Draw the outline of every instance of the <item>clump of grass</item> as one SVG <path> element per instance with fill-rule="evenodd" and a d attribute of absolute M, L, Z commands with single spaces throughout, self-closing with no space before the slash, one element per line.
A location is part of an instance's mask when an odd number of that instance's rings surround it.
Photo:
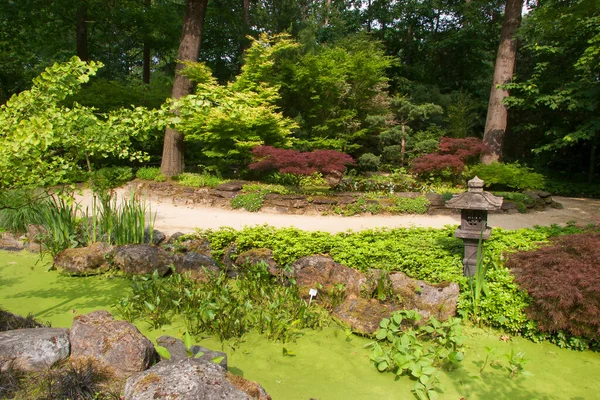
<path fill-rule="evenodd" d="M 2 373 L 0 373 L 0 399 L 10 399 L 14 398 L 15 393 L 19 391 L 21 387 L 21 384 L 25 374 L 22 372 L 13 368 L 12 366 L 12 362 L 10 361 L 6 364 L 0 360 L 0 370 L 2 370 Z"/>
<path fill-rule="evenodd" d="M 236 209 L 243 208 L 251 212 L 257 212 L 262 208 L 265 196 L 268 192 L 262 191 L 260 192 L 241 194 L 239 194 L 231 200 L 231 204 L 232 208 Z"/>
<path fill-rule="evenodd" d="M 178 181 L 182 186 L 199 188 L 202 187 L 208 187 L 213 188 L 222 183 L 227 181 L 215 176 L 205 173 L 200 174 L 192 173 L 184 173 L 173 178 L 173 179 Z"/>
<path fill-rule="evenodd" d="M 42 373 L 30 374 L 21 377 L 19 390 L 13 393 L 15 398 L 19 398 L 37 400 L 62 400 L 66 399 L 79 400 L 97 400 L 120 399 L 118 391 L 109 388 L 112 382 L 107 374 L 99 369 L 92 362 L 88 362 L 77 365 L 63 364 Z"/>
<path fill-rule="evenodd" d="M 138 169 L 135 176 L 139 179 L 160 182 L 164 182 L 167 178 L 160 172 L 160 168 L 156 167 L 143 167 Z"/>
<path fill-rule="evenodd" d="M 36 225 L 41 223 L 40 211 L 48 207 L 49 201 L 49 197 L 47 193 L 38 190 L 16 189 L 14 190 L 4 190 L 0 192 L 0 229 L 18 234 L 27 232 L 29 225 Z"/>
<path fill-rule="evenodd" d="M 0 308 L 0 332 L 11 330 L 19 329 L 34 328 L 45 326 L 49 326 L 49 323 L 43 324 L 35 319 L 35 318 L 31 313 L 26 317 L 19 316 L 11 313 L 7 311 Z"/>

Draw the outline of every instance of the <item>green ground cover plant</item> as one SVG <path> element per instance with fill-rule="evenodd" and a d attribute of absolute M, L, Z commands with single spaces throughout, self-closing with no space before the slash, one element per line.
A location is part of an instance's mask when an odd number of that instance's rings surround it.
<path fill-rule="evenodd" d="M 333 234 L 322 232 L 307 232 L 292 228 L 275 228 L 267 226 L 258 226 L 237 231 L 229 228 L 217 230 L 200 230 L 197 235 L 210 240 L 212 255 L 219 260 L 227 248 L 235 243 L 238 252 L 256 248 L 270 248 L 279 266 L 286 266 L 301 257 L 316 254 L 328 254 L 337 262 L 362 271 L 372 268 L 403 272 L 413 278 L 435 283 L 447 281 L 457 282 L 462 287 L 457 311 L 465 319 L 471 319 L 475 312 L 468 282 L 462 273 L 462 242 L 454 237 L 455 228 L 449 226 L 443 229 L 411 228 L 381 229 Z M 555 226 L 516 230 L 494 229 L 490 238 L 483 246 L 483 261 L 486 265 L 486 280 L 488 293 L 478 299 L 477 318 L 481 324 L 500 328 L 514 334 L 521 334 L 534 339 L 538 331 L 536 325 L 524 312 L 530 301 L 529 295 L 519 287 L 510 271 L 504 264 L 504 259 L 508 253 L 520 250 L 524 251 L 536 249 L 550 237 L 581 232 L 587 229 L 571 225 L 563 227 Z"/>
<path fill-rule="evenodd" d="M 268 192 L 266 191 L 258 191 L 260 192 L 248 193 L 242 193 L 235 196 L 231 201 L 231 207 L 234 209 L 244 208 L 246 210 L 252 212 L 257 212 L 262 208 L 265 197 Z"/>
<path fill-rule="evenodd" d="M 133 179 L 132 167 L 104 167 L 92 172 L 90 179 L 92 189 L 96 192 L 101 193 L 120 186 Z"/>

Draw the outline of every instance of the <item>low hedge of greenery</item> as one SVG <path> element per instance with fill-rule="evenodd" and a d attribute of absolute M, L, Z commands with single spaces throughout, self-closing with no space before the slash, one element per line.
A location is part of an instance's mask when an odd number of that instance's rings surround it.
<path fill-rule="evenodd" d="M 328 254 L 337 262 L 362 271 L 375 268 L 402 272 L 413 278 L 435 283 L 447 281 L 457 282 L 462 287 L 457 312 L 467 320 L 473 315 L 473 301 L 467 280 L 462 274 L 462 260 L 463 248 L 462 241 L 454 237 L 455 226 L 448 226 L 442 229 L 422 228 L 375 229 L 358 232 L 347 232 L 335 234 L 303 231 L 295 228 L 276 228 L 265 225 L 237 230 L 230 228 L 222 228 L 218 230 L 199 230 L 197 236 L 210 240 L 212 255 L 219 260 L 234 243 L 238 253 L 255 248 L 268 248 L 272 250 L 274 258 L 280 266 L 286 266 L 303 256 L 318 254 Z M 520 334 L 535 339 L 541 339 L 536 324 L 527 317 L 525 310 L 530 301 L 528 294 L 517 286 L 511 273 L 504 265 L 506 254 L 515 251 L 536 249 L 550 237 L 581 232 L 597 227 L 580 228 L 574 225 L 563 227 L 554 225 L 550 227 L 537 227 L 533 229 L 509 230 L 495 228 L 489 240 L 484 245 L 484 259 L 488 266 L 487 281 L 489 293 L 481 299 L 478 305 L 478 320 L 487 325 L 503 329 L 514 334 Z M 570 347 L 569 340 L 563 340 L 562 345 Z"/>

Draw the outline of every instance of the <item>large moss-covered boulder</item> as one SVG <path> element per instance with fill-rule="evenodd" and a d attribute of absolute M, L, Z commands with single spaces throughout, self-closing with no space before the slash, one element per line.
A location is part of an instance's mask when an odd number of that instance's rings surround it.
<path fill-rule="evenodd" d="M 86 247 L 65 249 L 54 258 L 54 266 L 66 273 L 73 275 L 91 275 L 104 272 L 110 268 L 108 260 L 112 252 L 112 247 L 104 243 L 98 242 Z"/>

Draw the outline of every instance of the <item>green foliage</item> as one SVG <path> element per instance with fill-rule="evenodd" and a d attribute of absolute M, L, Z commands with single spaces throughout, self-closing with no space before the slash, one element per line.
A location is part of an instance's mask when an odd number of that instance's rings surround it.
<path fill-rule="evenodd" d="M 136 177 L 143 180 L 147 180 L 159 182 L 162 182 L 166 180 L 165 176 L 161 174 L 159 167 L 142 167 L 136 171 Z"/>
<path fill-rule="evenodd" d="M 561 181 L 554 179 L 546 178 L 544 189 L 552 194 L 560 196 L 577 197 L 600 198 L 600 184 L 592 182 L 590 183 L 586 183 L 567 181 Z"/>
<path fill-rule="evenodd" d="M 231 201 L 231 208 L 236 209 L 243 208 L 251 212 L 255 212 L 259 211 L 262 207 L 264 199 L 267 193 L 266 191 L 260 191 L 260 192 L 241 194 L 236 195 Z"/>
<path fill-rule="evenodd" d="M 460 319 L 452 318 L 445 322 L 439 322 L 433 316 L 424 325 L 416 326 L 421 317 L 415 310 L 404 310 L 393 313 L 390 318 L 384 318 L 380 323 L 380 328 L 376 334 L 377 341 L 370 344 L 373 349 L 371 353 L 370 360 L 380 372 L 392 372 L 398 377 L 405 375 L 416 381 L 413 392 L 418 399 L 438 399 L 437 393 L 444 390 L 437 377 L 437 370 L 443 368 L 452 369 L 463 360 L 465 347 L 462 343 L 463 339 L 460 327 Z"/>
<path fill-rule="evenodd" d="M 94 191 L 98 193 L 102 193 L 106 191 L 120 186 L 131 180 L 133 176 L 132 168 L 128 167 L 105 167 L 93 172 L 91 175 L 91 186 Z"/>
<path fill-rule="evenodd" d="M 152 239 L 153 233 L 154 217 L 150 216 L 151 212 L 145 204 L 135 199 L 133 195 L 128 199 L 124 199 L 118 204 L 116 197 L 103 194 L 94 196 L 91 209 L 81 210 L 80 206 L 67 197 L 57 196 L 50 197 L 50 201 L 48 205 L 41 208 L 39 214 L 42 228 L 39 237 L 45 252 L 54 257 L 64 249 L 82 246 L 101 241 L 117 245 L 143 243 Z"/>
<path fill-rule="evenodd" d="M 427 213 L 430 203 L 428 199 L 424 196 L 420 196 L 415 198 L 396 196 L 394 200 L 394 206 L 389 208 L 388 211 L 396 212 L 402 214 L 423 214 Z"/>
<path fill-rule="evenodd" d="M 196 188 L 207 187 L 213 188 L 222 183 L 227 182 L 227 180 L 224 180 L 214 175 L 206 173 L 199 174 L 193 173 L 184 173 L 172 178 L 183 186 Z"/>
<path fill-rule="evenodd" d="M 508 164 L 496 162 L 489 164 L 478 164 L 472 167 L 468 171 L 469 180 L 476 176 L 483 180 L 488 187 L 509 188 L 520 190 L 531 189 L 543 189 L 545 180 L 543 175 L 536 173 L 530 168 L 523 166 L 517 163 Z"/>
<path fill-rule="evenodd" d="M 38 77 L 34 79 L 32 88 L 12 97 L 0 110 L 0 187 L 37 186 L 53 185 L 61 182 L 75 171 L 81 169 L 81 162 L 85 160 L 89 163 L 93 158 L 104 158 L 111 156 L 132 160 L 144 159 L 144 154 L 131 150 L 132 138 L 142 139 L 158 123 L 157 114 L 141 108 L 130 110 L 118 110 L 102 117 L 97 116 L 92 109 L 84 107 L 76 103 L 65 107 L 63 103 L 68 96 L 74 94 L 103 64 L 93 62 L 85 63 L 74 56 L 70 61 L 62 64 L 54 64 Z"/>
<path fill-rule="evenodd" d="M 334 213 L 346 216 L 351 216 L 367 212 L 373 214 L 377 214 L 383 211 L 385 209 L 375 200 L 370 200 L 366 198 L 361 196 L 351 203 L 344 205 L 340 206 L 336 206 L 333 211 Z"/>
<path fill-rule="evenodd" d="M 200 282 L 178 274 L 173 274 L 165 278 L 160 278 L 156 272 L 150 276 L 134 276 L 132 284 L 132 293 L 123 298 L 116 307 L 124 318 L 131 320 L 142 318 L 156 328 L 166 323 L 175 315 L 181 315 L 185 319 L 187 329 L 193 336 L 201 333 L 214 335 L 222 341 L 231 339 L 239 340 L 248 332 L 253 329 L 273 340 L 287 341 L 295 340 L 298 330 L 305 328 L 319 328 L 328 323 L 329 317 L 324 310 L 315 305 L 309 306 L 300 298 L 295 284 L 282 285 L 269 273 L 265 264 L 258 264 L 236 279 L 228 279 L 224 272 L 214 276 L 206 282 Z"/>
<path fill-rule="evenodd" d="M 419 191 L 424 187 L 402 169 L 399 169 L 390 174 L 380 175 L 373 175 L 369 177 L 359 176 L 353 175 L 343 178 L 339 184 L 334 188 L 338 191 L 345 192 L 382 192 L 389 193 L 400 192 Z"/>
<path fill-rule="evenodd" d="M 236 81 L 225 86 L 219 85 L 205 64 L 189 63 L 183 73 L 197 83 L 195 94 L 186 96 L 171 104 L 166 105 L 170 109 L 178 109 L 177 115 L 172 117 L 172 121 L 180 132 L 185 133 L 185 138 L 201 148 L 203 164 L 213 167 L 222 172 L 229 172 L 230 168 L 245 167 L 251 160 L 250 150 L 259 145 L 289 146 L 289 137 L 296 124 L 278 112 L 275 104 L 279 98 L 277 88 L 255 81 L 250 77 L 258 70 L 263 71 L 271 65 L 274 54 L 285 49 L 288 45 L 270 46 L 266 37 L 262 37 L 254 42 L 248 52 L 247 64 Z"/>
<path fill-rule="evenodd" d="M 377 171 L 381 164 L 381 157 L 377 156 L 372 153 L 365 153 L 358 158 L 358 166 L 361 170 L 366 171 Z"/>
<path fill-rule="evenodd" d="M 48 194 L 44 192 L 24 189 L 16 189 L 12 190 L 0 190 L 0 229 L 15 233 L 26 233 L 30 224 L 37 225 L 41 223 L 41 219 L 40 214 L 41 210 L 48 206 Z"/>
<path fill-rule="evenodd" d="M 496 196 L 503 197 L 504 201 L 510 201 L 515 203 L 518 211 L 521 213 L 525 213 L 527 211 L 527 207 L 533 205 L 534 201 L 532 197 L 526 194 L 517 192 L 491 192 Z"/>
<path fill-rule="evenodd" d="M 256 193 L 263 192 L 281 194 L 283 195 L 293 193 L 293 191 L 282 185 L 273 184 L 251 183 L 249 184 L 245 184 L 242 189 L 242 192 L 247 193 Z"/>

